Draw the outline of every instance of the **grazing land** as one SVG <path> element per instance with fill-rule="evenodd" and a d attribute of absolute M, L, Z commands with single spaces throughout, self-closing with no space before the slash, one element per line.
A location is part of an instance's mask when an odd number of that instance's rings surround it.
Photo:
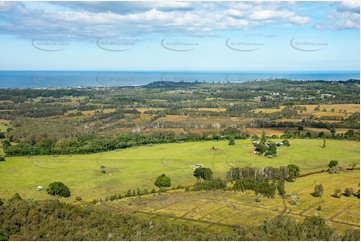
<path fill-rule="evenodd" d="M 35 188 L 40 185 L 45 187 L 51 182 L 60 180 L 68 185 L 74 195 L 90 201 L 95 198 L 99 199 L 117 193 L 125 194 L 126 190 L 139 188 L 151 190 L 154 186 L 155 178 L 163 172 L 171 177 L 173 186 L 182 185 L 191 185 L 197 180 L 193 176 L 192 166 L 200 163 L 213 170 L 215 177 L 224 178 L 228 170 L 232 167 L 263 167 L 270 166 L 277 167 L 295 164 L 300 167 L 302 173 L 326 169 L 330 160 L 338 160 L 341 166 L 347 167 L 354 162 L 359 163 L 359 142 L 347 141 L 328 140 L 326 148 L 322 148 L 322 140 L 297 140 L 290 140 L 291 147 L 279 147 L 277 157 L 269 158 L 253 154 L 253 146 L 250 140 L 237 140 L 235 146 L 229 146 L 227 141 L 188 142 L 184 143 L 166 144 L 138 147 L 94 154 L 60 156 L 8 157 L 6 162 L 0 162 L 0 171 L 7 176 L 0 177 L 0 194 L 7 197 L 17 192 L 21 193 L 25 198 L 34 199 L 45 199 L 49 197 L 45 191 L 39 192 Z M 100 166 L 105 166 L 106 174 L 101 173 Z"/>

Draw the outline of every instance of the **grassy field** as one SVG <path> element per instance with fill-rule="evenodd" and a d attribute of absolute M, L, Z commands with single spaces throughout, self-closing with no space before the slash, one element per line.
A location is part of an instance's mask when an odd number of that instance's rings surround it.
<path fill-rule="evenodd" d="M 172 186 L 192 184 L 197 180 L 193 177 L 193 171 L 190 166 L 201 163 L 212 169 L 216 177 L 224 178 L 227 171 L 233 166 L 251 166 L 257 167 L 272 166 L 276 167 L 293 163 L 298 165 L 303 172 L 322 169 L 326 167 L 330 160 L 334 159 L 338 160 L 341 166 L 347 167 L 354 161 L 359 162 L 359 142 L 327 140 L 326 148 L 321 148 L 323 140 L 290 140 L 291 147 L 278 147 L 278 157 L 273 158 L 261 157 L 252 153 L 253 147 L 250 140 L 237 140 L 235 146 L 229 146 L 227 141 L 192 142 L 186 143 L 164 144 L 149 146 L 138 147 L 95 154 L 62 156 L 12 157 L 7 157 L 5 162 L 0 162 L 0 197 L 9 197 L 18 191 L 24 198 L 39 199 L 49 198 L 45 191 L 39 192 L 35 188 L 39 186 L 47 187 L 50 182 L 61 181 L 69 186 L 74 196 L 80 196 L 84 199 L 102 198 L 115 193 L 124 193 L 129 189 L 143 188 L 152 189 L 157 176 L 164 173 L 172 178 Z M 100 166 L 105 166 L 106 174 L 101 173 Z"/>
<path fill-rule="evenodd" d="M 8 120 L 0 119 L 0 131 L 5 132 L 6 132 L 7 128 L 8 128 L 11 126 L 9 125 L 10 121 Z"/>
<path fill-rule="evenodd" d="M 307 107 L 307 111 L 303 114 L 309 115 L 313 115 L 316 117 L 324 117 L 335 116 L 346 117 L 353 113 L 358 112 L 360 112 L 360 105 L 358 104 L 321 104 L 320 107 L 320 111 L 314 111 L 314 109 L 319 106 L 317 105 L 298 105 L 301 107 Z M 269 113 L 280 112 L 284 107 L 285 106 L 281 106 L 279 109 L 273 108 L 258 108 L 253 111 L 256 113 Z"/>
<path fill-rule="evenodd" d="M 188 110 L 203 111 L 218 112 L 224 112 L 228 109 L 224 108 L 183 108 L 184 110 Z"/>
<path fill-rule="evenodd" d="M 353 196 L 347 197 L 335 198 L 331 196 L 335 188 L 341 188 L 352 187 L 358 190 L 359 176 L 359 171 L 347 171 L 334 175 L 325 173 L 297 179 L 295 183 L 286 183 L 287 194 L 295 193 L 299 196 L 298 205 L 294 206 L 289 204 L 290 197 L 283 198 L 277 195 L 274 199 L 262 198 L 260 202 L 255 202 L 256 196 L 254 192 L 248 191 L 243 193 L 239 192 L 225 191 L 199 192 L 169 192 L 165 194 L 155 194 L 134 198 L 129 198 L 101 204 L 99 205 L 107 207 L 117 212 L 131 212 L 148 215 L 161 220 L 162 217 L 167 218 L 180 223 L 197 223 L 204 226 L 224 227 L 236 225 L 259 225 L 264 221 L 283 214 L 301 220 L 308 216 L 319 215 L 340 232 L 344 232 L 348 228 L 359 228 L 360 211 L 359 210 L 359 199 Z M 324 194 L 321 198 L 313 197 L 311 194 L 316 183 L 322 183 L 324 186 Z"/>

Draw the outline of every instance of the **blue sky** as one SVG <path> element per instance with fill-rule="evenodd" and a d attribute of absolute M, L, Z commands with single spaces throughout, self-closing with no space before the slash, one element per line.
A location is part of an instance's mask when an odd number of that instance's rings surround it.
<path fill-rule="evenodd" d="M 295 1 L 265 2 L 261 1 L 251 2 L 179 2 L 173 1 L 141 2 L 135 1 L 127 2 L 0 2 L 0 70 L 226 70 L 245 71 L 340 70 L 359 70 L 360 62 L 360 10 L 359 1 L 349 0 L 344 2 L 303 2 Z"/>

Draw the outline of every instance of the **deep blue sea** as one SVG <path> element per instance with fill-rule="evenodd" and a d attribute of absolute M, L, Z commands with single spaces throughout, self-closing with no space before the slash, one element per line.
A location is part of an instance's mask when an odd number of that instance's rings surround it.
<path fill-rule="evenodd" d="M 0 88 L 46 88 L 67 87 L 90 86 L 96 87 L 125 86 L 135 86 L 144 85 L 156 81 L 172 81 L 176 82 L 180 81 L 191 82 L 213 82 L 217 83 L 222 82 L 233 82 L 237 83 L 256 80 L 264 80 L 278 78 L 285 78 L 293 80 L 316 80 L 341 81 L 351 79 L 360 79 L 360 71 L 314 71 L 310 72 L 270 71 L 239 72 L 233 71 L 229 72 L 223 71 L 135 71 L 0 71 Z"/>

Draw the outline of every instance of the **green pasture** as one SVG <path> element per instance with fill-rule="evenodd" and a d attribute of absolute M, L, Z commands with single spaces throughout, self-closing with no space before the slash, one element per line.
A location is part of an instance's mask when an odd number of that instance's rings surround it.
<path fill-rule="evenodd" d="M 359 153 L 360 147 L 358 142 L 329 140 L 326 141 L 326 148 L 322 148 L 323 140 L 290 140 L 291 147 L 278 147 L 278 157 L 270 158 L 259 156 L 252 153 L 254 148 L 250 140 L 236 140 L 236 146 L 229 146 L 227 141 L 216 141 L 163 144 L 138 147 L 95 154 L 62 156 L 11 157 L 7 157 L 5 162 L 0 162 L 0 197 L 7 198 L 18 192 L 22 197 L 32 199 L 44 199 L 49 198 L 45 190 L 40 192 L 35 189 L 40 185 L 46 188 L 50 182 L 61 181 L 71 188 L 72 196 L 66 200 L 73 201 L 75 196 L 80 196 L 85 200 L 91 200 L 95 198 L 102 198 L 115 194 L 123 194 L 129 189 L 146 188 L 150 191 L 154 187 L 154 182 L 157 176 L 163 173 L 167 174 L 172 180 L 172 186 L 191 184 L 196 181 L 193 175 L 192 165 L 201 164 L 212 169 L 216 177 L 224 177 L 231 166 L 253 166 L 257 167 L 272 166 L 277 167 L 292 163 L 298 165 L 301 169 L 301 173 L 326 168 L 329 161 L 333 159 L 338 160 L 341 166 L 347 167 L 354 161 L 359 162 Z M 101 173 L 101 166 L 105 166 L 106 174 Z"/>

